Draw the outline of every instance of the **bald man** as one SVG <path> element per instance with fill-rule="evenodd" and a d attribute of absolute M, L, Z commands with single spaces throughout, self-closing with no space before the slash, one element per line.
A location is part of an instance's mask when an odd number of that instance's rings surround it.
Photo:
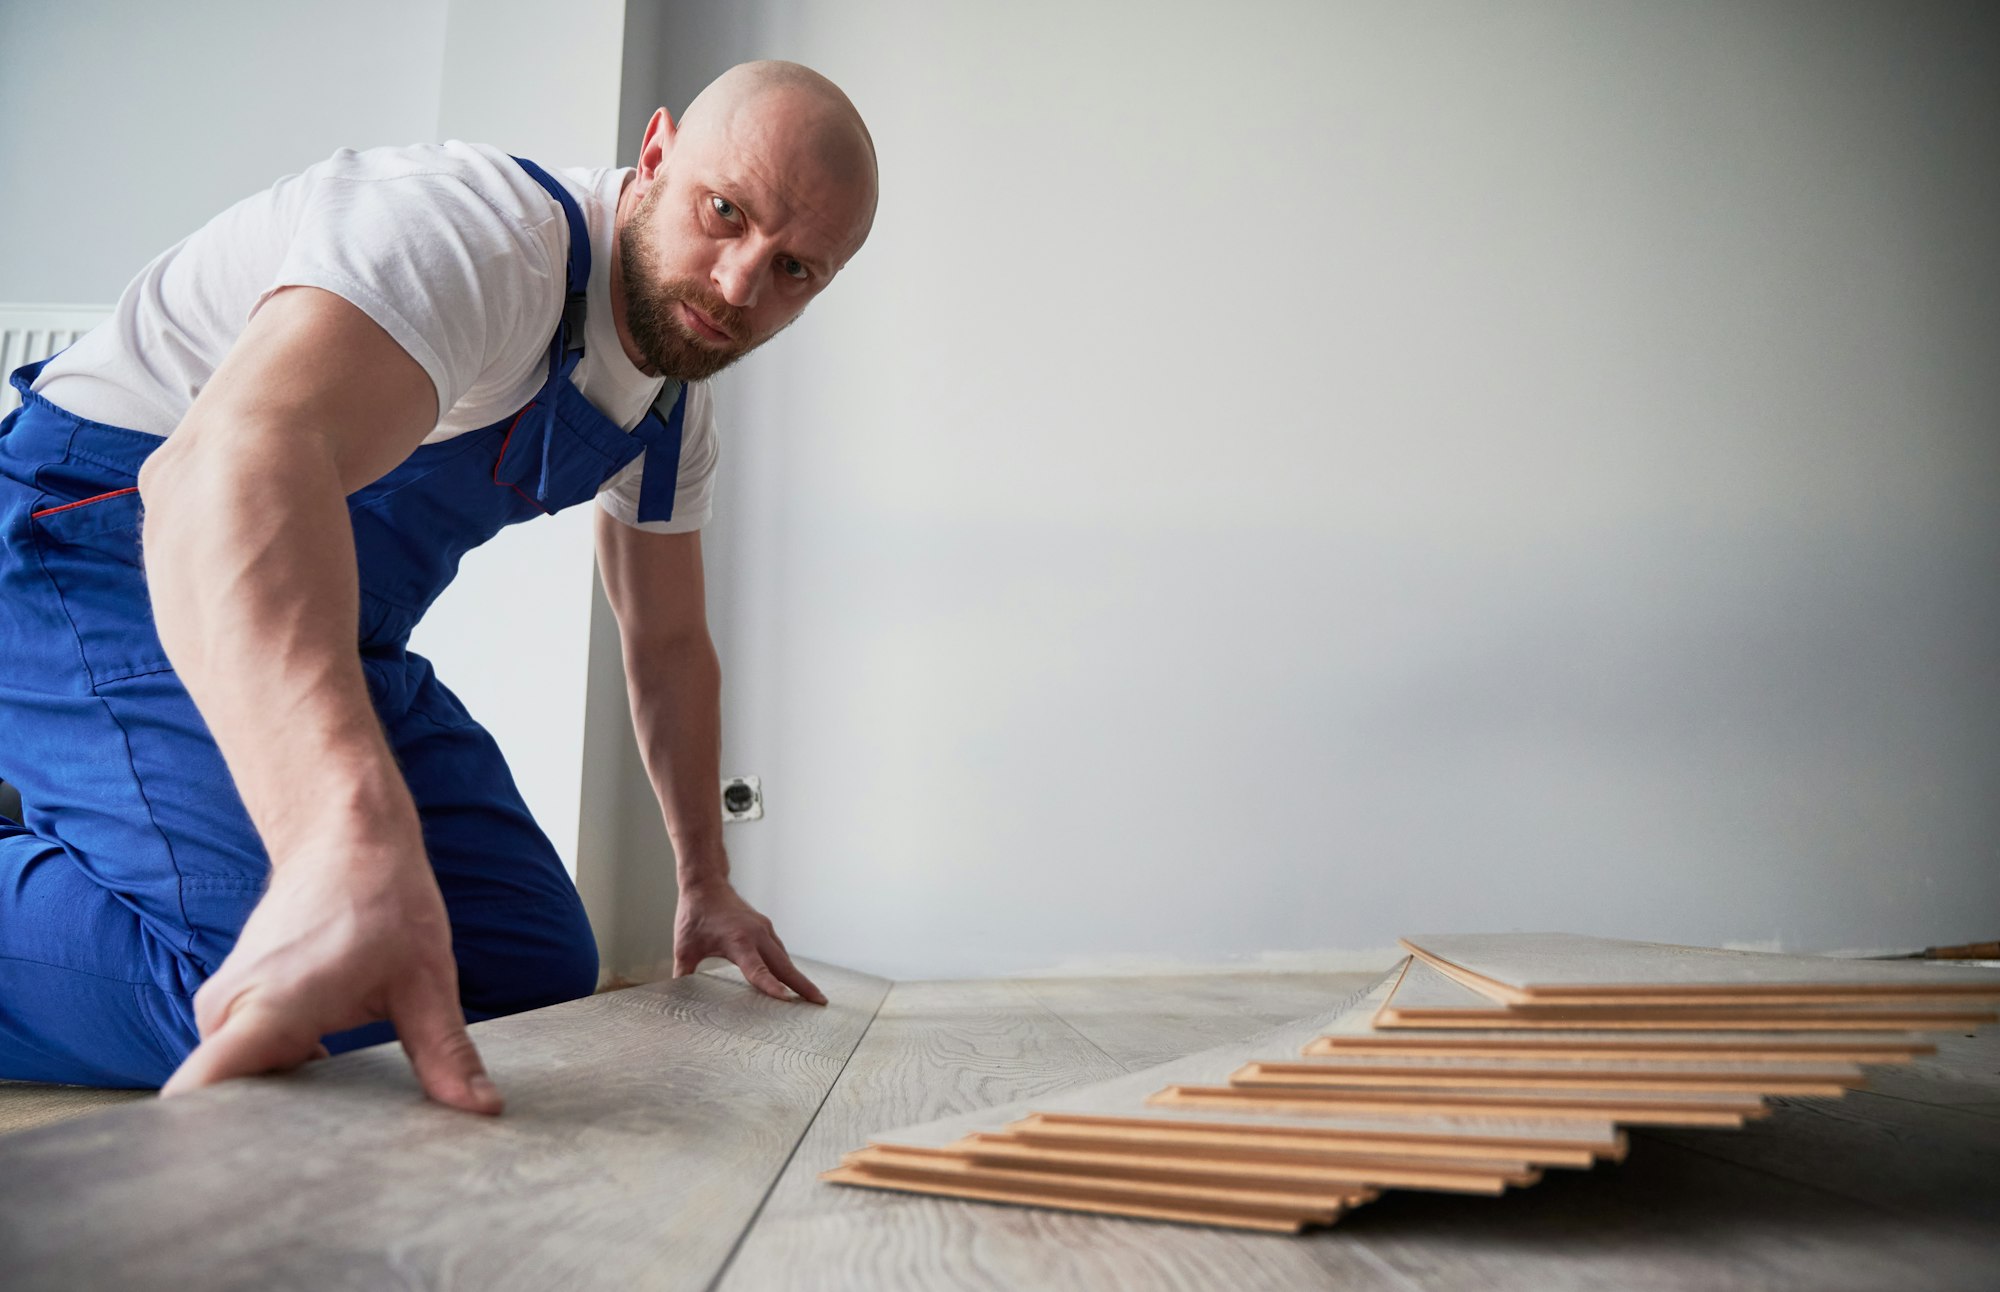
<path fill-rule="evenodd" d="M 709 515 L 716 438 L 706 380 L 789 324 L 862 246 L 876 205 L 874 149 L 854 108 L 831 82 L 795 64 L 756 62 L 725 73 L 675 122 L 656 112 L 633 169 L 548 171 L 496 149 L 462 143 L 341 153 L 233 207 L 143 269 L 106 323 L 56 358 L 13 375 L 25 401 L 0 432 L 0 775 L 22 789 L 25 822 L 0 818 L 0 1078 L 185 1090 L 398 1036 L 430 1097 L 478 1113 L 502 1108 L 464 1023 L 586 995 L 597 983 L 596 947 L 574 888 L 486 734 L 406 642 L 468 549 L 510 524 L 595 499 L 598 562 L 619 623 L 637 735 L 672 838 L 680 883 L 675 972 L 723 954 L 765 993 L 824 1003 L 765 919 L 731 888 L 718 808 L 719 670 L 705 621 L 700 530 Z M 538 690 L 537 660 L 519 659 L 518 686 Z"/>

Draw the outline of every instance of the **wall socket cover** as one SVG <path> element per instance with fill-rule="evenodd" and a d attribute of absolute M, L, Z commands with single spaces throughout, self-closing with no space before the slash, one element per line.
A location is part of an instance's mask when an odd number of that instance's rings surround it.
<path fill-rule="evenodd" d="M 721 786 L 723 819 L 726 823 L 761 819 L 764 814 L 760 777 L 755 776 L 723 777 Z"/>

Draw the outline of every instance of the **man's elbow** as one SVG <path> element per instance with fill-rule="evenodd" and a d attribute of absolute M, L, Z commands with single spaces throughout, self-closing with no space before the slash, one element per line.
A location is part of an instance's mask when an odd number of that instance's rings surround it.
<path fill-rule="evenodd" d="M 642 628 L 627 635 L 625 649 L 628 661 L 651 668 L 670 668 L 681 670 L 719 671 L 719 658 L 705 622 L 689 625 L 665 625 Z"/>
<path fill-rule="evenodd" d="M 149 511 L 171 499 L 183 468 L 184 453 L 171 436 L 152 451 L 141 465 L 136 481 L 141 499 Z"/>

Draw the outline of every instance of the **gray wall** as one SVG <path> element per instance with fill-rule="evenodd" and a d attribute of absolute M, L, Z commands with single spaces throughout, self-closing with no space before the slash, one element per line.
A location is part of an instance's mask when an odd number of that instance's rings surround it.
<path fill-rule="evenodd" d="M 739 878 L 797 949 L 876 971 L 931 975 L 1386 946 L 1405 930 L 1546 928 L 1783 948 L 1871 948 L 1991 936 L 1999 915 L 2000 289 L 1992 231 L 2000 226 L 2000 51 L 1990 5 L 1548 3 L 1516 4 L 666 4 L 666 30 L 698 66 L 662 80 L 670 104 L 738 56 L 798 57 L 840 80 L 871 120 L 885 162 L 884 207 L 871 245 L 800 324 L 727 380 L 723 495 L 708 543 L 728 702 L 725 769 L 765 776 L 770 816 L 730 831 Z"/>
<path fill-rule="evenodd" d="M 799 951 L 898 974 L 947 974 L 1375 948 L 1421 928 L 1546 928 L 1815 949 L 1989 938 L 2000 912 L 2000 705 L 2000 283 L 1990 230 L 2000 226 L 2000 52 L 1989 5 L 1849 4 L 1177 5 L 708 3 L 627 6 L 618 151 L 629 162 L 643 118 L 742 56 L 796 56 L 834 74 L 867 112 L 886 160 L 884 209 L 873 243 L 800 324 L 726 380 L 722 518 L 705 540 L 727 689 L 726 769 L 765 776 L 770 816 L 729 831 L 740 881 Z M 339 147 L 427 138 L 454 112 L 446 3 L 0 3 L 0 300 L 108 301 L 139 264 L 230 201 Z M 662 953 L 673 901 L 655 811 L 636 772 L 598 622 L 583 739 L 570 689 L 549 689 L 545 719 L 583 748 L 581 881 L 627 966 Z M 441 659 L 460 690 L 514 685 L 520 651 L 473 676 Z M 465 603 L 472 636 L 517 628 L 517 610 Z M 591 69 L 560 65 L 521 93 L 569 96 Z M 591 854 L 629 862 L 629 879 L 588 873 Z"/>
<path fill-rule="evenodd" d="M 0 261 L 0 301 L 108 305 L 142 265 L 231 203 L 342 148 L 430 140 L 438 121 L 446 20 L 446 0 L 348 0 L 335 4 L 279 0 L 203 0 L 195 5 L 147 0 L 0 0 Z"/>

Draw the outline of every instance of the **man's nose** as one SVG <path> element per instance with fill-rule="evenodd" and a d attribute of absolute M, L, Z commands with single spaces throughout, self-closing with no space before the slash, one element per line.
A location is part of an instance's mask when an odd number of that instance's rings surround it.
<path fill-rule="evenodd" d="M 762 282 L 761 257 L 748 247 L 734 248 L 718 257 L 712 277 L 715 288 L 727 303 L 738 308 L 750 308 L 755 306 Z"/>

